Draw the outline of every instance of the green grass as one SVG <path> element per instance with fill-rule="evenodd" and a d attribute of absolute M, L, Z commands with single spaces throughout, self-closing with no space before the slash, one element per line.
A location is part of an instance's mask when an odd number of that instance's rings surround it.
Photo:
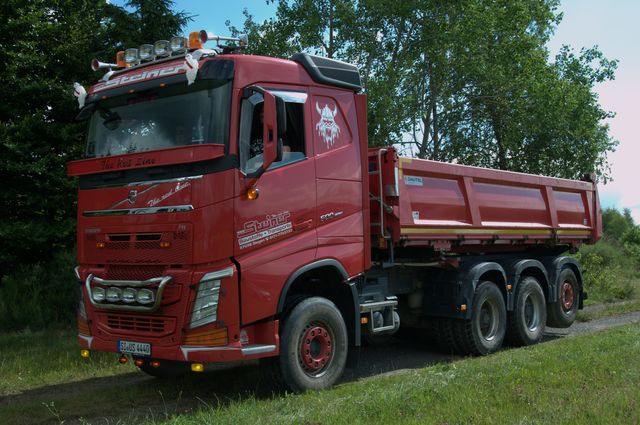
<path fill-rule="evenodd" d="M 79 360 L 73 336 L 67 334 L 50 335 L 32 334 L 0 336 L 2 389 L 4 397 L 0 399 L 0 424 L 88 422 L 98 424 L 124 424 L 145 422 L 149 424 L 302 424 L 372 424 L 385 423 L 468 424 L 539 424 L 558 423 L 595 424 L 638 423 L 640 419 L 640 398 L 637 390 L 640 386 L 640 325 L 636 324 L 584 336 L 558 339 L 529 348 L 505 350 L 487 357 L 464 359 L 421 369 L 400 372 L 342 384 L 331 390 L 298 395 L 273 393 L 273 387 L 256 366 L 234 368 L 181 380 L 162 381 L 144 377 L 130 366 L 118 366 L 115 355 L 94 356 L 90 361 Z"/>
<path fill-rule="evenodd" d="M 278 424 L 300 423 L 305 424 L 376 424 L 380 423 L 451 424 L 538 424 L 561 423 L 584 424 L 627 424 L 640 422 L 640 357 L 640 325 L 632 325 L 601 333 L 555 341 L 530 348 L 504 351 L 484 358 L 472 358 L 392 376 L 367 379 L 363 382 L 346 384 L 329 391 L 286 396 L 271 400 L 247 399 L 230 405 L 200 410 L 197 414 L 177 416 L 168 422 L 176 425 L 199 424 Z"/>
<path fill-rule="evenodd" d="M 79 355 L 80 350 L 75 338 L 75 333 L 58 331 L 46 333 L 40 332 L 25 332 L 0 336 L 0 377 L 0 395 L 13 394 L 45 384 L 49 385 L 69 382 L 80 381 L 100 376 L 107 376 L 134 371 L 132 366 L 123 366 L 116 362 L 116 354 L 94 353 L 90 359 L 82 359 Z"/>

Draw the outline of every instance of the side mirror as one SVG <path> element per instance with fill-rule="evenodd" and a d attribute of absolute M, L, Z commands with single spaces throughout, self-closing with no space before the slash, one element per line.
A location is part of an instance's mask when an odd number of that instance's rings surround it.
<path fill-rule="evenodd" d="M 262 140 L 263 146 L 263 162 L 261 168 L 246 176 L 257 180 L 269 167 L 274 162 L 282 160 L 283 152 L 283 143 L 281 138 L 286 131 L 286 107 L 283 99 L 275 96 L 273 94 L 259 86 L 252 86 L 245 89 L 245 93 L 256 92 L 262 94 L 264 103 L 263 106 L 263 136 Z"/>

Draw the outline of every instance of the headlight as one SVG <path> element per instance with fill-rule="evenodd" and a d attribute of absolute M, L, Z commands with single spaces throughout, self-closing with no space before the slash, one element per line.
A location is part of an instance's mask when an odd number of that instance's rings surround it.
<path fill-rule="evenodd" d="M 91 292 L 92 292 L 92 297 L 95 302 L 103 302 L 105 299 L 105 289 L 101 287 L 94 287 Z"/>
<path fill-rule="evenodd" d="M 86 320 L 87 316 L 84 300 L 84 294 L 82 289 L 81 287 L 80 292 L 78 308 L 78 315 Z"/>
<path fill-rule="evenodd" d="M 122 291 L 120 288 L 116 287 L 109 287 L 106 292 L 106 297 L 107 301 L 112 302 L 117 302 L 121 300 L 122 296 Z"/>
<path fill-rule="evenodd" d="M 132 303 L 136 301 L 136 296 L 137 292 L 135 289 L 131 288 L 125 288 L 122 293 L 122 301 L 126 303 Z"/>
<path fill-rule="evenodd" d="M 150 304 L 154 302 L 154 292 L 148 289 L 140 289 L 137 293 L 136 297 L 136 301 L 140 304 L 144 304 L 145 305 Z"/>
<path fill-rule="evenodd" d="M 221 281 L 218 279 L 205 281 L 200 282 L 193 307 L 191 321 L 191 327 L 201 326 L 201 325 L 214 322 L 217 320 L 217 310 L 219 298 L 219 294 Z"/>

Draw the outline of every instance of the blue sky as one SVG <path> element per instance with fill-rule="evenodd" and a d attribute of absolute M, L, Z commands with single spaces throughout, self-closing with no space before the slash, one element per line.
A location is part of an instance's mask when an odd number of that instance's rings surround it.
<path fill-rule="evenodd" d="M 620 60 L 615 81 L 604 83 L 596 87 L 601 103 L 605 109 L 616 112 L 616 117 L 609 120 L 610 134 L 620 142 L 617 151 L 609 156 L 614 182 L 599 186 L 602 206 L 614 206 L 618 208 L 630 208 L 636 221 L 640 223 L 640 189 L 635 181 L 635 171 L 639 169 L 640 149 L 636 134 L 640 117 L 637 101 L 640 96 L 640 0 L 618 0 L 606 2 L 599 0 L 563 0 L 560 7 L 565 16 L 548 45 L 553 56 L 563 44 L 571 45 L 578 51 L 582 48 L 598 45 L 607 58 Z M 241 27 L 244 20 L 242 12 L 246 7 L 258 22 L 275 16 L 276 4 L 267 4 L 265 0 L 208 1 L 202 0 L 175 0 L 175 9 L 194 15 L 194 21 L 188 25 L 187 30 L 194 31 L 204 29 L 223 35 L 227 34 L 226 20 L 230 20 L 234 25 Z M 123 4 L 124 0 L 112 0 L 117 4 Z"/>

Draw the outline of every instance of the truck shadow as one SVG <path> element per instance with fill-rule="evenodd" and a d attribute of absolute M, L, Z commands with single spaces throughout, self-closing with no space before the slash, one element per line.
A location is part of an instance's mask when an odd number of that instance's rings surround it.
<path fill-rule="evenodd" d="M 167 420 L 178 414 L 189 414 L 201 409 L 216 409 L 234 402 L 277 398 L 287 393 L 270 372 L 257 361 L 226 365 L 212 365 L 207 372 L 178 379 L 157 379 L 138 372 L 47 386 L 0 398 L 0 417 L 3 410 L 22 404 L 26 416 L 14 417 L 14 423 L 93 423 L 110 424 L 136 422 L 144 419 L 155 421 Z M 383 346 L 363 346 L 360 351 L 358 367 L 346 369 L 341 383 L 351 382 L 373 376 L 400 373 L 404 370 L 418 369 L 437 364 L 451 362 L 462 357 L 435 351 L 428 341 L 393 338 Z M 546 334 L 544 342 L 565 336 L 557 333 Z"/>

